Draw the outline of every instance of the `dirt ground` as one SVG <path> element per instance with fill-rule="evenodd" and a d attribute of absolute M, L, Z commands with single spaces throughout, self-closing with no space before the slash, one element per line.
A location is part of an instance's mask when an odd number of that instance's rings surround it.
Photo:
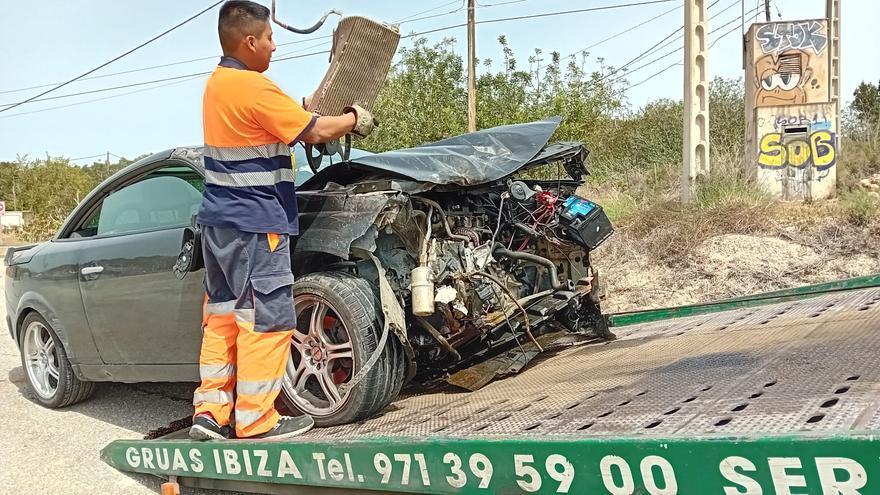
<path fill-rule="evenodd" d="M 701 302 L 854 277 L 880 273 L 880 257 L 876 235 L 870 229 L 844 225 L 831 218 L 816 222 L 808 228 L 776 225 L 757 235 L 723 234 L 708 238 L 684 259 L 675 260 L 674 266 L 651 259 L 641 241 L 624 230 L 617 233 L 594 253 L 594 264 L 599 268 L 606 297 L 602 311 L 613 312 L 655 308 Z"/>

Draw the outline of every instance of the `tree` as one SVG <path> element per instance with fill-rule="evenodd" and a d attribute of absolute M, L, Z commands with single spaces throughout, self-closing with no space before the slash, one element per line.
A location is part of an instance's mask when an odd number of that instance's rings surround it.
<path fill-rule="evenodd" d="M 880 81 L 876 86 L 862 81 L 854 92 L 854 99 L 850 105 L 858 124 L 862 127 L 871 127 L 880 125 Z"/>

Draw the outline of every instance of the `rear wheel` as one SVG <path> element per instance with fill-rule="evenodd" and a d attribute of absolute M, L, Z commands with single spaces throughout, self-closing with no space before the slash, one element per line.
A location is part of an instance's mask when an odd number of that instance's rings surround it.
<path fill-rule="evenodd" d="M 79 380 L 74 374 L 60 339 L 48 323 L 38 313 L 31 313 L 24 319 L 21 346 L 22 365 L 28 380 L 29 385 L 37 401 L 50 408 L 59 408 L 80 402 L 88 398 L 94 392 L 94 383 Z"/>
<path fill-rule="evenodd" d="M 294 303 L 297 316 L 297 327 L 293 334 L 292 347 L 283 386 L 283 397 L 288 406 L 313 417 L 318 426 L 330 426 L 353 422 L 372 416 L 390 403 L 399 392 L 405 373 L 403 349 L 395 336 L 390 334 L 378 360 L 353 389 L 343 394 L 339 387 L 349 382 L 376 350 L 382 333 L 382 312 L 378 299 L 367 281 L 346 273 L 336 272 L 323 272 L 304 276 L 294 284 Z"/>

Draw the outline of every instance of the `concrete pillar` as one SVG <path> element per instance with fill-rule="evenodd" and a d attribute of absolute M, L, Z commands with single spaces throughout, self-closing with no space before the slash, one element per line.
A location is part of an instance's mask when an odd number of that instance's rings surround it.
<path fill-rule="evenodd" d="M 704 0 L 685 0 L 684 13 L 685 36 L 684 55 L 684 118 L 683 163 L 681 186 L 682 201 L 690 201 L 694 193 L 695 180 L 698 175 L 708 175 L 710 169 L 709 156 L 709 86 L 708 77 L 708 46 L 707 42 L 708 28 L 707 7 Z"/>

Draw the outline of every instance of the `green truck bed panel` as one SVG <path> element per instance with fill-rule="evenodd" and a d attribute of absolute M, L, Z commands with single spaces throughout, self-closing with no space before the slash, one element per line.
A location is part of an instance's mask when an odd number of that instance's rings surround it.
<path fill-rule="evenodd" d="M 477 493 L 676 494 L 880 494 L 880 445 L 875 437 L 880 427 L 880 288 L 836 293 L 805 300 L 619 328 L 618 341 L 570 347 L 545 356 L 519 374 L 492 383 L 477 392 L 446 390 L 402 397 L 377 418 L 347 426 L 316 430 L 297 440 L 279 443 L 231 441 L 197 444 L 172 437 L 151 441 L 118 441 L 105 448 L 104 459 L 118 469 L 184 477 L 191 484 L 229 488 L 233 482 L 250 491 L 266 493 L 304 493 L 299 485 L 421 493 Z"/>

